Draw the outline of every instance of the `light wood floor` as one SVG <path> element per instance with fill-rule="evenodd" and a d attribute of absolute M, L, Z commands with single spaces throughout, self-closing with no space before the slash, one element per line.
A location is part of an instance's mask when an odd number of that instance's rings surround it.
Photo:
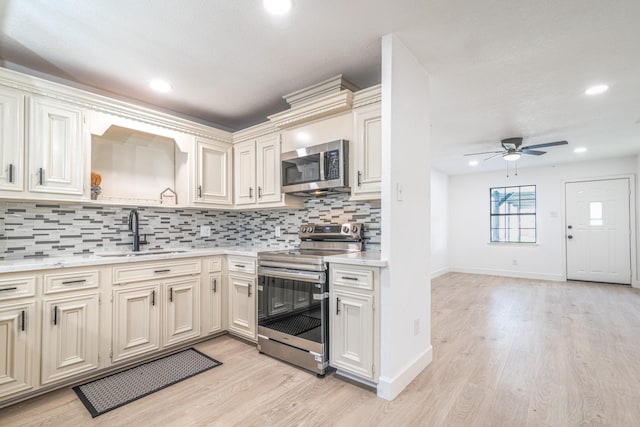
<path fill-rule="evenodd" d="M 64 389 L 0 410 L 0 425 L 54 425 L 58 426 L 119 425 L 147 426 L 152 425 L 288 426 L 292 425 L 481 426 L 640 426 L 640 291 L 622 286 L 581 283 L 547 282 L 462 274 L 448 274 L 433 281 L 432 336 L 435 360 L 393 403 L 380 399 L 372 392 L 331 375 L 322 379 L 258 353 L 255 348 L 227 335 L 195 346 L 225 364 L 175 385 L 92 420 L 71 389 Z"/>

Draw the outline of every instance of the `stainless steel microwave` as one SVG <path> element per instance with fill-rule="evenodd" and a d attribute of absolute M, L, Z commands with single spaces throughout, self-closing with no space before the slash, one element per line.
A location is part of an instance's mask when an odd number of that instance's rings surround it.
<path fill-rule="evenodd" d="M 299 149 L 281 154 L 282 192 L 290 194 L 311 196 L 337 192 L 350 192 L 348 177 L 349 173 L 349 163 L 348 158 L 349 144 L 347 140 L 338 140 L 332 142 Z"/>

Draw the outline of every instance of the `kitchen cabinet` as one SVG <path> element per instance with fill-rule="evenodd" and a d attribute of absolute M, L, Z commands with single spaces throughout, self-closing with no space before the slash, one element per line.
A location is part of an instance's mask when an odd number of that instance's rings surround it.
<path fill-rule="evenodd" d="M 232 192 L 232 145 L 224 142 L 210 140 L 197 137 L 196 142 L 195 195 L 193 201 L 196 204 L 219 205 L 228 206 L 233 203 Z"/>
<path fill-rule="evenodd" d="M 256 323 L 257 313 L 256 295 L 257 291 L 256 286 L 257 281 L 256 274 L 256 258 L 228 256 L 228 288 L 229 294 L 228 309 L 229 317 L 228 328 L 229 332 L 253 341 L 257 341 L 257 327 Z"/>
<path fill-rule="evenodd" d="M 382 175 L 381 164 L 382 145 L 381 124 L 381 112 L 379 102 L 354 110 L 354 121 L 353 166 L 353 173 L 351 178 L 352 186 L 352 200 L 361 200 L 380 199 Z"/>
<path fill-rule="evenodd" d="M 52 193 L 82 196 L 84 188 L 83 183 L 85 156 L 85 145 L 83 139 L 83 109 L 54 99 L 38 96 L 31 96 L 28 100 L 28 130 L 27 134 L 28 156 L 28 191 L 36 193 Z"/>
<path fill-rule="evenodd" d="M 43 303 L 42 352 L 41 384 L 44 385 L 85 372 L 98 369 L 99 339 L 99 294 L 95 293 L 66 296 L 45 299 Z"/>
<path fill-rule="evenodd" d="M 339 370 L 350 374 L 367 381 L 377 382 L 378 376 L 376 368 L 379 364 L 379 317 L 375 308 L 375 304 L 379 299 L 379 269 L 375 268 L 336 264 L 332 263 L 330 269 L 330 364 Z"/>
<path fill-rule="evenodd" d="M 223 292 L 224 290 L 222 268 L 222 257 L 213 257 L 203 260 L 207 274 L 202 284 L 202 307 L 201 311 L 202 315 L 202 330 L 204 335 L 214 334 L 222 331 L 226 327 L 223 323 Z"/>
<path fill-rule="evenodd" d="M 22 92 L 8 88 L 0 87 L 0 191 L 20 192 L 24 190 L 24 185 L 23 181 L 24 173 L 24 101 L 25 97 Z"/>
<path fill-rule="evenodd" d="M 201 286 L 200 277 L 189 277 L 166 281 L 163 285 L 165 299 L 163 304 L 164 308 L 163 316 L 164 320 L 163 346 L 168 346 L 177 344 L 200 336 L 200 288 Z"/>
<path fill-rule="evenodd" d="M 281 147 L 281 141 L 280 134 L 269 134 L 256 139 L 238 143 L 234 146 L 235 160 L 234 176 L 235 186 L 235 205 L 241 207 L 275 207 L 295 203 L 300 204 L 296 197 L 285 199 L 281 192 L 281 165 L 280 161 Z"/>
<path fill-rule="evenodd" d="M 37 335 L 35 301 L 31 300 L 25 300 L 0 305 L 0 355 L 0 398 L 2 398 L 33 389 L 36 381 L 34 377 L 33 361 L 37 354 L 36 339 Z"/>

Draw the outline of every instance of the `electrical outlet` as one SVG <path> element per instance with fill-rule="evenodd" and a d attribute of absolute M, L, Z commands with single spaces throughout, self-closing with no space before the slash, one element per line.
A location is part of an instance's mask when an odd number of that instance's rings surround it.
<path fill-rule="evenodd" d="M 275 237 L 281 237 L 281 227 L 279 226 L 275 226 Z"/>
<path fill-rule="evenodd" d="M 415 319 L 414 322 L 414 336 L 418 335 L 420 332 L 420 321 L 419 319 Z"/>
<path fill-rule="evenodd" d="M 200 227 L 200 237 L 210 237 L 211 235 L 211 227 L 207 225 L 204 225 Z"/>

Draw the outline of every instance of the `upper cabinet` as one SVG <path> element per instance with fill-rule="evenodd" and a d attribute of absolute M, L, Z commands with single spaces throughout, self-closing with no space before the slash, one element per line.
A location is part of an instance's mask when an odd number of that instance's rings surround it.
<path fill-rule="evenodd" d="M 24 187 L 23 181 L 24 171 L 24 136 L 23 132 L 24 124 L 24 94 L 18 91 L 3 87 L 0 91 L 0 191 L 23 191 Z"/>
<path fill-rule="evenodd" d="M 200 138 L 196 138 L 196 146 L 195 193 L 193 202 L 198 205 L 202 204 L 211 205 L 229 206 L 233 204 L 232 191 L 232 144 Z"/>
<path fill-rule="evenodd" d="M 351 180 L 352 194 L 352 199 L 359 200 L 380 199 L 382 174 L 381 165 L 382 140 L 381 129 L 381 117 L 380 104 L 376 103 L 354 110 L 354 139 L 352 152 L 353 158 L 353 172 Z"/>

